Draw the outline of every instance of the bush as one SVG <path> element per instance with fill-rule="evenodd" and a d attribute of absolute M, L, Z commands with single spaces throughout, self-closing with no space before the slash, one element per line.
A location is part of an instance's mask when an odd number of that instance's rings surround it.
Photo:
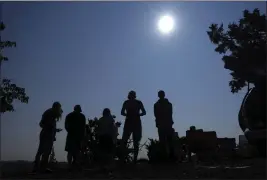
<path fill-rule="evenodd" d="M 167 155 L 166 153 L 161 146 L 159 141 L 154 139 L 149 139 L 149 143 L 146 145 L 145 146 L 147 151 L 147 155 L 150 163 L 160 163 L 166 160 L 167 159 Z"/>

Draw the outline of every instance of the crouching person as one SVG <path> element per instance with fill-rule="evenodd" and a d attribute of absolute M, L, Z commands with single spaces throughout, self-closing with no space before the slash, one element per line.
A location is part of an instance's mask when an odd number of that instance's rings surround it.
<path fill-rule="evenodd" d="M 112 175 L 111 166 L 113 162 L 114 154 L 114 150 L 115 146 L 114 141 L 114 133 L 117 133 L 115 132 L 114 123 L 114 119 L 111 114 L 110 109 L 106 108 L 103 111 L 103 115 L 98 121 L 97 133 L 99 140 L 99 149 L 101 153 L 101 165 L 104 171 L 107 171 L 109 175 Z"/>

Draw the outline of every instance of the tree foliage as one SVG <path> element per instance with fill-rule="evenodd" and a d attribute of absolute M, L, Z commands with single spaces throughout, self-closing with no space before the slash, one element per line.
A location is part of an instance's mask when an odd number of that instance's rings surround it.
<path fill-rule="evenodd" d="M 3 79 L 0 87 L 1 109 L 0 107 L 1 113 L 2 113 L 10 111 L 14 111 L 14 105 L 13 107 L 14 100 L 17 100 L 23 103 L 28 103 L 29 97 L 27 96 L 24 88 L 19 87 L 15 84 L 10 81 L 12 80 L 7 79 Z M 8 57 L 7 57 L 3 55 L 3 51 L 5 48 L 9 48 L 16 47 L 16 42 L 8 41 L 2 41 L 2 39 L 1 38 L 0 45 L 0 61 L 1 65 L 4 61 L 8 61 L 9 60 Z M 1 21 L 0 28 L 0 32 L 1 32 L 5 29 L 5 25 Z"/>
<path fill-rule="evenodd" d="M 215 51 L 223 55 L 222 59 L 225 63 L 224 68 L 230 70 L 231 72 L 232 79 L 229 83 L 232 93 L 236 93 L 249 83 L 253 83 L 257 82 L 259 76 L 256 72 L 263 71 L 261 72 L 266 73 L 266 16 L 260 13 L 259 9 L 254 9 L 254 11 L 250 12 L 247 10 L 243 11 L 243 18 L 240 19 L 238 23 L 234 22 L 229 24 L 227 31 L 224 27 L 222 23 L 221 25 L 215 24 L 211 24 L 207 33 L 212 43 L 216 45 Z"/>

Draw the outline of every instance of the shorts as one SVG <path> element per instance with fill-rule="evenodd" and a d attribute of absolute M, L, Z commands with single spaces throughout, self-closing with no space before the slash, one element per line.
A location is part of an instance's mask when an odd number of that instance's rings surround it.
<path fill-rule="evenodd" d="M 133 141 L 136 142 L 140 142 L 140 141 L 142 137 L 142 128 L 141 119 L 137 119 L 129 120 L 131 119 L 126 119 L 124 126 L 123 133 L 122 137 L 123 141 L 127 141 L 130 137 L 132 133 L 133 139 Z"/>

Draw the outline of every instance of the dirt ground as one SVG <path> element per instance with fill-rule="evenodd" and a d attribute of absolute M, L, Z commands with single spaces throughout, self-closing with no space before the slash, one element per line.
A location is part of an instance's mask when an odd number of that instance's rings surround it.
<path fill-rule="evenodd" d="M 139 178 L 143 179 L 160 178 L 166 178 L 176 179 L 180 178 L 187 179 L 197 179 L 201 178 L 210 179 L 226 178 L 237 179 L 266 179 L 266 159 L 250 159 L 248 160 L 244 160 L 237 162 L 230 162 L 222 164 L 212 165 L 203 164 L 183 163 L 172 165 L 165 164 L 157 165 L 151 165 L 146 163 L 142 163 L 137 165 L 125 165 L 118 167 L 114 168 L 114 173 L 115 179 L 119 179 L 123 178 L 128 179 Z M 74 173 L 70 173 L 67 171 L 66 164 L 60 164 L 55 167 L 53 174 L 41 174 L 33 175 L 29 174 L 32 167 L 32 163 L 22 162 L 8 162 L 1 165 L 2 179 L 6 178 L 11 179 L 15 178 L 24 179 L 60 179 L 65 178 L 69 179 L 88 178 L 92 179 L 95 178 L 107 178 L 108 176 L 102 172 L 92 169 L 86 169 L 81 172 Z"/>

